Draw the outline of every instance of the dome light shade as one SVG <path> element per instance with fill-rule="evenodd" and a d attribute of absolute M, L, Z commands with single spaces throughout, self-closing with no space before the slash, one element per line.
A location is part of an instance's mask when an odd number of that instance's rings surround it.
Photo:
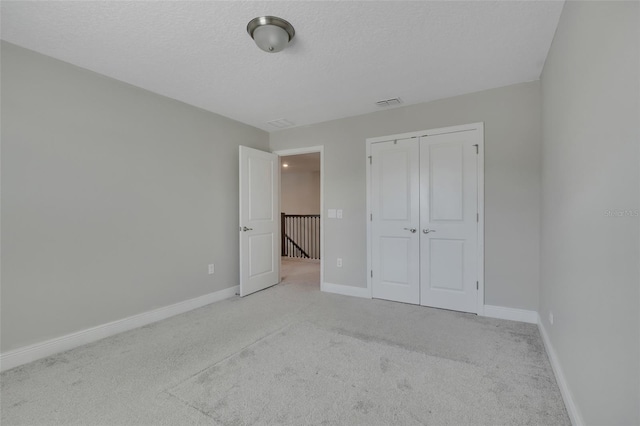
<path fill-rule="evenodd" d="M 290 23 L 283 19 L 271 16 L 256 17 L 247 24 L 247 31 L 254 40 L 259 48 L 265 52 L 274 53 L 278 52 L 284 49 L 295 35 L 295 31 L 293 27 Z"/>

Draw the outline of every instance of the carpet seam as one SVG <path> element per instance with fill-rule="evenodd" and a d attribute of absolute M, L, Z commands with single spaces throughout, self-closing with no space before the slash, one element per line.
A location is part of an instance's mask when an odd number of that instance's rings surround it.
<path fill-rule="evenodd" d="M 170 386 L 162 391 L 160 392 L 169 392 L 176 387 L 181 385 L 187 381 L 204 372 L 209 369 L 214 367 L 223 362 L 239 354 L 245 350 L 278 333 L 294 324 L 295 321 L 291 321 L 293 322 L 288 323 L 274 331 L 266 335 L 243 347 L 237 351 L 232 353 L 221 359 L 213 364 L 211 364 L 187 377 L 173 385 Z"/>

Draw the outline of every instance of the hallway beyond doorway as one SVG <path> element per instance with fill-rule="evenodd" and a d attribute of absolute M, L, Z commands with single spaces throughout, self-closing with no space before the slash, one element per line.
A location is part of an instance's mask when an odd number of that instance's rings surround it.
<path fill-rule="evenodd" d="M 294 259 L 286 257 L 281 257 L 281 281 L 279 285 L 296 285 L 308 287 L 309 289 L 314 288 L 320 291 L 320 261 L 316 260 Z"/>

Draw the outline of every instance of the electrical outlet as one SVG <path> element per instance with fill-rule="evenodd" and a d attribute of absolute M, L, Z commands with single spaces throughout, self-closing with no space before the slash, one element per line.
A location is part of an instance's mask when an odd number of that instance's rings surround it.
<path fill-rule="evenodd" d="M 342 219 L 343 217 L 343 211 L 342 209 L 338 209 L 336 212 L 336 215 L 337 219 Z"/>
<path fill-rule="evenodd" d="M 554 317 L 552 312 L 549 312 L 549 321 L 552 326 L 554 322 Z"/>
<path fill-rule="evenodd" d="M 342 267 L 343 261 L 342 263 L 342 258 L 337 258 L 337 267 Z"/>
<path fill-rule="evenodd" d="M 209 264 L 208 267 L 208 274 L 214 274 L 214 264 Z"/>

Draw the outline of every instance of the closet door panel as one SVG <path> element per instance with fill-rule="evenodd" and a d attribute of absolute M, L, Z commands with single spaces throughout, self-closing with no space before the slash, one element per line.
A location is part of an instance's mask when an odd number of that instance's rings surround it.
<path fill-rule="evenodd" d="M 420 227 L 421 305 L 477 313 L 477 272 L 478 228 L 477 215 L 478 211 L 477 148 L 477 131 L 469 131 L 422 137 L 420 141 L 420 175 L 421 223 Z"/>
<path fill-rule="evenodd" d="M 395 141 L 381 142 L 373 144 L 371 149 L 372 161 L 371 171 L 372 221 L 372 296 L 378 298 L 416 304 L 420 303 L 419 260 L 419 151 L 418 140 L 414 138 Z"/>
<path fill-rule="evenodd" d="M 425 172 L 430 174 L 430 187 L 429 200 L 430 212 L 429 216 L 432 223 L 440 221 L 458 221 L 463 220 L 463 197 L 464 193 L 463 184 L 463 145 L 441 143 L 428 146 L 428 168 Z"/>

